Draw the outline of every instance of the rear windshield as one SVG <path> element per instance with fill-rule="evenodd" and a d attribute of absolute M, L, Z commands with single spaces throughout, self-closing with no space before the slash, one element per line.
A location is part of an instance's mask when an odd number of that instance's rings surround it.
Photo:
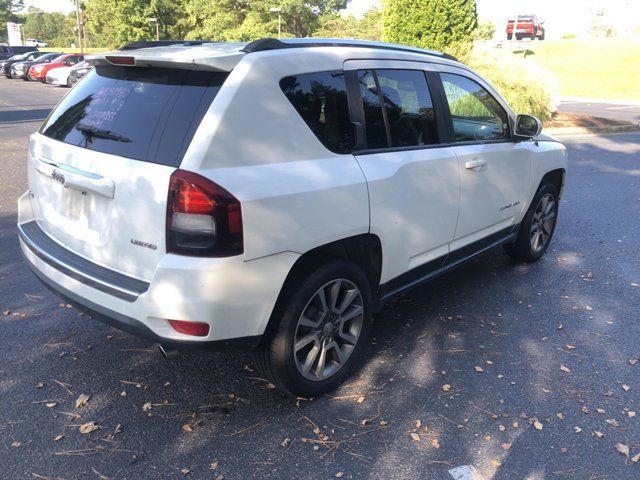
<path fill-rule="evenodd" d="M 98 66 L 73 88 L 46 120 L 40 132 L 47 137 L 87 149 L 153 163 L 171 166 L 179 166 L 186 150 L 205 113 L 227 77 L 228 73 L 147 67 L 143 68 L 133 67 Z"/>

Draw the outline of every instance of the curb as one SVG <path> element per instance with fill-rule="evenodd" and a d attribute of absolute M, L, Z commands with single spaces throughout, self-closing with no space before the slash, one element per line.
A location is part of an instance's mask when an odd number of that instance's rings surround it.
<path fill-rule="evenodd" d="M 560 136 L 569 135 L 598 134 L 625 133 L 640 131 L 640 124 L 633 124 L 629 125 L 610 126 L 602 127 L 574 127 L 554 128 L 544 129 L 543 133 L 550 135 Z"/>

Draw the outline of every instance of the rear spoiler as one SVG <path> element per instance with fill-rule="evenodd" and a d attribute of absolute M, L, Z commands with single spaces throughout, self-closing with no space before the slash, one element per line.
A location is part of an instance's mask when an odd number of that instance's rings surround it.
<path fill-rule="evenodd" d="M 93 66 L 112 66 L 153 67 L 230 72 L 246 53 L 239 50 L 222 51 L 212 46 L 216 44 L 208 44 L 201 42 L 170 41 L 150 42 L 131 42 L 118 51 L 88 56 L 84 59 Z M 191 46 L 202 46 L 192 50 Z"/>

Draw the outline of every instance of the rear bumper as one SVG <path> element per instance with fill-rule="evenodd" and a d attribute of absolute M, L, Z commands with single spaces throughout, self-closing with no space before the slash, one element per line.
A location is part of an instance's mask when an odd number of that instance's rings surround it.
<path fill-rule="evenodd" d="M 26 193 L 19 201 L 19 227 L 21 249 L 29 266 L 43 283 L 66 301 L 99 320 L 138 336 L 169 346 L 211 348 L 251 348 L 256 346 L 265 330 L 286 276 L 300 255 L 288 252 L 245 262 L 242 256 L 225 258 L 197 258 L 166 254 L 160 261 L 150 282 L 136 279 L 94 263 L 68 250 L 40 229 L 33 215 L 30 194 Z M 209 323 L 210 328 L 207 337 L 197 337 L 179 333 L 170 326 L 168 320 L 180 320 Z"/>

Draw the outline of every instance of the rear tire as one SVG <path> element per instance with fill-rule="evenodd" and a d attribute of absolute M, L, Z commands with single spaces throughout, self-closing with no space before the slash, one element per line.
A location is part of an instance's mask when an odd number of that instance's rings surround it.
<path fill-rule="evenodd" d="M 364 272 L 353 263 L 345 260 L 331 260 L 300 279 L 297 286 L 285 300 L 286 304 L 275 310 L 283 313 L 276 331 L 254 354 L 256 366 L 269 381 L 282 390 L 297 396 L 314 397 L 335 389 L 347 377 L 359 358 L 370 331 L 372 302 L 370 285 Z"/>
<path fill-rule="evenodd" d="M 558 192 L 556 186 L 550 183 L 543 183 L 539 188 L 527 212 L 520 225 L 518 235 L 514 243 L 504 245 L 505 252 L 514 259 L 530 263 L 539 260 L 545 253 L 550 243 L 554 233 L 558 214 Z"/>

